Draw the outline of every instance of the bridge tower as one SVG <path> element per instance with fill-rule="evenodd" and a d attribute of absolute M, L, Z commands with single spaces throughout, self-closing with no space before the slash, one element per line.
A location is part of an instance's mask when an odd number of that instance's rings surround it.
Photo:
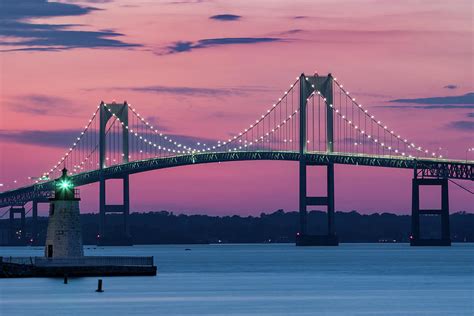
<path fill-rule="evenodd" d="M 99 153 L 99 162 L 100 176 L 99 185 L 100 197 L 99 201 L 100 205 L 99 211 L 100 215 L 100 219 L 98 240 L 98 244 L 107 244 L 111 242 L 111 238 L 108 238 L 106 230 L 106 213 L 122 214 L 123 218 L 123 228 L 121 237 L 113 236 L 114 244 L 130 244 L 129 219 L 130 200 L 129 199 L 129 174 L 114 177 L 122 181 L 122 191 L 123 199 L 122 204 L 114 205 L 107 204 L 106 199 L 106 180 L 113 178 L 106 177 L 102 170 L 107 167 L 106 134 L 107 123 L 115 114 L 124 124 L 122 127 L 122 139 L 121 144 L 122 163 L 129 163 L 129 146 L 128 129 L 124 128 L 128 125 L 128 106 L 127 101 L 120 105 L 115 102 L 108 104 L 101 102 L 100 107 Z"/>
<path fill-rule="evenodd" d="M 307 191 L 307 166 L 322 165 L 307 161 L 306 157 L 307 147 L 307 121 L 306 117 L 307 113 L 307 99 L 313 91 L 318 90 L 326 100 L 326 151 L 329 153 L 333 152 L 334 139 L 333 138 L 333 108 L 328 105 L 333 103 L 333 79 L 331 75 L 323 76 L 306 76 L 301 73 L 300 80 L 300 91 L 299 112 L 300 116 L 299 147 L 300 158 L 299 165 L 299 199 L 300 221 L 300 230 L 295 241 L 297 246 L 338 246 L 338 239 L 335 233 L 334 216 L 335 209 L 334 194 L 334 164 L 330 163 L 322 164 L 326 169 L 326 184 L 327 192 L 326 196 L 312 197 L 308 196 Z M 307 224 L 307 206 L 326 206 L 327 210 L 327 234 L 313 235 L 309 234 Z"/>
<path fill-rule="evenodd" d="M 449 215 L 449 203 L 448 180 L 447 176 L 443 176 L 442 173 L 435 178 L 426 177 L 425 169 L 418 170 L 415 166 L 414 173 L 414 177 L 412 181 L 412 233 L 410 237 L 410 246 L 451 246 Z M 441 209 L 420 209 L 420 186 L 439 186 L 441 189 Z M 441 233 L 440 238 L 431 239 L 423 238 L 420 232 L 420 217 L 424 215 L 435 216 L 440 216 L 441 220 Z"/>

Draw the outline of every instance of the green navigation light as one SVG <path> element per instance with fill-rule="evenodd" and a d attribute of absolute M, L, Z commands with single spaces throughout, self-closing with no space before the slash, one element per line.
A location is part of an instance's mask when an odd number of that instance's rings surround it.
<path fill-rule="evenodd" d="M 73 184 L 70 181 L 66 180 L 62 180 L 64 181 L 60 181 L 58 185 L 60 186 L 58 187 L 64 190 L 67 190 L 73 188 Z"/>

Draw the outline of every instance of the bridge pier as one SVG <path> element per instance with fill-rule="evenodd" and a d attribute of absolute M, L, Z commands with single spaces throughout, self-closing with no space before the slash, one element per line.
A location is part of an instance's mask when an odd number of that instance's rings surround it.
<path fill-rule="evenodd" d="M 430 179 L 424 178 L 417 178 L 415 173 L 415 177 L 412 181 L 412 233 L 410 237 L 410 246 L 451 246 L 450 232 L 449 213 L 448 178 L 434 178 Z M 441 217 L 441 237 L 436 239 L 426 239 L 421 237 L 420 230 L 420 215 L 436 215 Z M 441 186 L 441 209 L 420 209 L 420 186 Z"/>
<path fill-rule="evenodd" d="M 100 213 L 99 234 L 97 242 L 100 245 L 131 245 L 131 238 L 129 228 L 130 199 L 129 198 L 129 174 L 116 179 L 121 179 L 123 187 L 122 193 L 123 199 L 123 204 L 106 204 L 106 179 L 102 178 L 100 180 Z M 122 215 L 123 223 L 122 229 L 119 236 L 109 236 L 106 230 L 106 216 L 109 213 Z"/>
<path fill-rule="evenodd" d="M 334 164 L 329 164 L 325 165 L 327 172 L 326 182 L 327 184 L 327 195 L 315 197 L 307 196 L 307 167 L 311 164 L 301 163 L 300 166 L 300 229 L 296 237 L 296 246 L 337 246 L 339 242 L 335 232 L 334 214 L 335 210 L 334 195 Z M 312 235 L 308 233 L 307 216 L 307 206 L 327 206 L 327 233 L 319 235 Z"/>
<path fill-rule="evenodd" d="M 11 206 L 9 212 L 9 245 L 24 245 L 26 242 L 26 215 L 24 206 Z M 16 220 L 15 215 L 20 213 L 20 228 L 15 225 Z M 20 232 L 20 237 L 18 238 L 17 232 L 18 227 Z"/>

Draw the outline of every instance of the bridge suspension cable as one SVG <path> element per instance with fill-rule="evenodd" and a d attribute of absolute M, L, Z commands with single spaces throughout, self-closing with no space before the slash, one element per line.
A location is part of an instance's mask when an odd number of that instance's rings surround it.
<path fill-rule="evenodd" d="M 299 152 L 300 142 L 300 123 L 301 119 L 300 104 L 301 83 L 299 76 L 284 94 L 252 123 L 233 136 L 211 145 L 201 145 L 199 141 L 197 147 L 185 142 L 178 142 L 175 138 L 161 132 L 147 120 L 129 103 L 125 109 L 131 114 L 125 123 L 107 104 L 101 103 L 114 119 L 108 122 L 105 130 L 106 142 L 106 167 L 130 161 L 199 153 L 250 151 L 270 151 Z M 331 151 L 337 154 L 395 156 L 405 159 L 420 157 L 444 158 L 400 136 L 379 120 L 357 101 L 335 77 L 331 79 L 331 102 L 314 86 L 306 100 L 306 152 L 328 153 L 328 126 L 330 117 L 334 136 Z M 84 128 L 58 162 L 40 176 L 36 183 L 54 178 L 62 165 L 66 166 L 72 174 L 98 169 L 100 160 L 98 150 L 100 146 L 99 128 L 100 120 L 97 114 L 102 106 L 99 105 Z M 123 144 L 126 139 L 130 145 L 127 159 L 124 159 Z M 306 77 L 305 85 L 319 79 L 317 74 L 310 79 Z"/>

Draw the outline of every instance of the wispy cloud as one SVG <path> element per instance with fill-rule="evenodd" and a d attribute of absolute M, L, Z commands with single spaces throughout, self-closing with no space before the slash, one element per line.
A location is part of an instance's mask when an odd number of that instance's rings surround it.
<path fill-rule="evenodd" d="M 93 90 L 126 90 L 138 92 L 157 94 L 163 94 L 187 96 L 209 97 L 210 96 L 214 97 L 236 95 L 244 95 L 263 92 L 280 91 L 271 87 L 263 86 L 245 86 L 223 87 L 199 87 L 177 86 L 149 85 L 151 86 L 141 86 L 119 87 L 95 88 L 91 89 L 87 89 L 88 91 Z"/>
<path fill-rule="evenodd" d="M 455 121 L 448 124 L 448 127 L 454 129 L 462 131 L 474 132 L 474 121 Z"/>
<path fill-rule="evenodd" d="M 436 109 L 474 109 L 474 105 L 452 105 L 446 104 L 448 105 L 391 105 L 383 106 L 381 107 L 390 108 L 394 108 L 413 109 L 429 109 L 427 110 Z"/>
<path fill-rule="evenodd" d="M 27 95 L 23 95 L 19 96 L 12 100 L 7 103 L 10 109 L 17 112 L 27 113 L 37 115 L 52 115 L 61 116 L 65 114 L 65 110 L 71 107 L 71 101 L 64 98 L 46 95 L 38 94 L 31 94 Z M 71 112 L 67 112 L 68 116 Z"/>
<path fill-rule="evenodd" d="M 451 89 L 451 90 L 459 88 L 457 87 L 459 86 L 452 84 L 450 84 L 443 87 L 443 88 L 447 89 Z"/>
<path fill-rule="evenodd" d="M 219 15 L 215 15 L 208 17 L 211 19 L 221 21 L 236 21 L 241 19 L 243 17 L 239 15 L 229 14 L 217 14 Z"/>
<path fill-rule="evenodd" d="M 384 107 L 393 108 L 401 108 L 424 109 L 474 109 L 474 93 L 467 93 L 467 94 L 456 96 L 448 96 L 434 97 L 424 98 L 402 99 L 395 99 L 388 102 L 395 103 L 403 103 L 396 105 L 388 105 Z"/>
<path fill-rule="evenodd" d="M 450 96 L 434 97 L 424 98 L 402 99 L 398 99 L 392 100 L 389 102 L 400 103 L 404 103 L 427 104 L 447 105 L 460 104 L 467 104 L 474 105 L 474 92 L 468 93 L 463 95 L 455 96 Z"/>
<path fill-rule="evenodd" d="M 61 24 L 39 24 L 27 22 L 26 19 L 33 18 L 43 18 L 65 16 L 78 16 L 87 14 L 100 9 L 82 6 L 70 3 L 56 2 L 50 2 L 46 0 L 24 0 L 20 1 L 3 1 L 0 13 L 0 35 L 6 39 L 0 41 L 0 45 L 9 46 L 9 48 L 5 48 L 0 51 L 4 52 L 15 51 L 57 51 L 78 48 L 129 48 L 141 46 L 142 45 L 127 43 L 115 38 L 124 35 L 110 30 L 102 31 L 89 31 L 73 30 L 72 27 L 77 27 L 81 25 Z M 104 0 L 93 0 L 90 2 L 104 2 Z"/>
<path fill-rule="evenodd" d="M 76 130 L 56 130 L 48 131 L 36 130 L 18 131 L 4 130 L 0 130 L 0 140 L 7 142 L 10 142 L 48 147 L 54 147 L 65 148 L 71 145 L 71 142 L 79 135 L 80 131 Z"/>
<path fill-rule="evenodd" d="M 117 90 L 128 90 L 132 91 L 149 93 L 158 94 L 167 94 L 187 96 L 222 96 L 242 94 L 245 92 L 242 88 L 208 88 L 196 87 L 174 86 L 168 86 L 154 85 L 152 86 L 130 87 L 123 87 L 111 88 Z"/>
<path fill-rule="evenodd" d="M 228 45 L 246 45 L 266 43 L 276 42 L 280 42 L 285 41 L 285 39 L 274 37 L 240 37 L 236 38 L 217 38 L 205 39 L 199 40 L 195 42 L 189 41 L 179 41 L 174 43 L 166 48 L 165 52 L 157 54 L 163 55 L 180 53 L 185 52 L 189 52 L 196 49 L 210 48 L 212 47 Z"/>
<path fill-rule="evenodd" d="M 0 130 L 0 141 L 53 148 L 68 148 L 80 133 L 80 130 L 61 129 L 59 130 L 52 130 L 48 131 L 40 130 L 29 130 L 25 131 L 9 130 Z M 179 134 L 166 133 L 166 136 L 185 146 L 195 148 L 204 148 L 204 145 L 209 146 L 214 146 L 218 141 L 214 139 L 197 137 Z"/>

